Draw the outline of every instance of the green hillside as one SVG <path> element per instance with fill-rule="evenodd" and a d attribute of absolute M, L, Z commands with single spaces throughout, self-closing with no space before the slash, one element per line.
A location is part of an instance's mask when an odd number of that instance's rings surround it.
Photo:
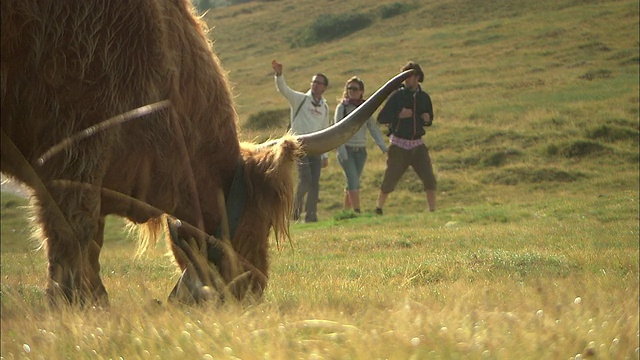
<path fill-rule="evenodd" d="M 419 61 L 426 73 L 424 86 L 434 101 L 435 120 L 426 137 L 438 174 L 441 206 L 484 202 L 489 197 L 499 200 L 571 192 L 601 192 L 636 189 L 638 185 L 638 72 L 639 66 L 638 1 L 499 1 L 483 2 L 467 0 L 422 1 L 281 1 L 250 2 L 251 3 L 210 10 L 204 17 L 211 27 L 210 35 L 216 51 L 233 82 L 244 139 L 258 142 L 285 131 L 287 102 L 275 91 L 270 63 L 274 58 L 285 65 L 285 76 L 291 88 L 307 90 L 310 77 L 317 72 L 327 73 L 331 84 L 325 96 L 334 108 L 345 80 L 354 74 L 364 78 L 368 95 L 397 72 L 407 60 Z M 339 209 L 343 174 L 333 156 L 332 162 L 322 175 L 321 206 L 327 214 Z M 372 207 L 384 167 L 384 157 L 372 145 L 364 179 L 364 206 Z M 419 182 L 414 174 L 407 174 L 387 205 L 425 208 Z M 322 22 L 344 27 L 346 35 L 307 46 L 299 46 L 300 39 L 321 28 Z M 278 112 L 282 119 L 269 129 L 253 130 L 260 116 Z M 342 20 L 346 17 L 367 27 L 350 33 Z"/>

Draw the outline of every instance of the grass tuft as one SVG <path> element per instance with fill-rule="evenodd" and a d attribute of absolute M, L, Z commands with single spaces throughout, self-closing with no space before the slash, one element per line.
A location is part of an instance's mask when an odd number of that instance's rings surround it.
<path fill-rule="evenodd" d="M 522 183 L 566 182 L 573 182 L 586 176 L 579 172 L 570 172 L 563 170 L 552 168 L 539 168 L 533 169 L 525 167 L 513 167 L 489 173 L 483 178 L 482 182 L 488 184 L 511 185 L 518 185 Z"/>
<path fill-rule="evenodd" d="M 521 151 L 513 149 L 508 149 L 489 153 L 483 156 L 480 162 L 481 167 L 499 167 L 504 165 L 508 163 L 509 159 L 516 159 L 520 158 L 523 154 Z"/>
<path fill-rule="evenodd" d="M 585 140 L 579 139 L 567 144 L 563 146 L 560 150 L 561 155 L 567 158 L 580 158 L 592 155 L 600 155 L 613 152 L 610 148 L 598 142 L 589 140 Z"/>
<path fill-rule="evenodd" d="M 596 70 L 591 70 L 580 76 L 579 77 L 580 79 L 589 80 L 589 81 L 599 79 L 606 79 L 611 77 L 612 75 L 612 71 L 607 69 L 598 69 Z"/>
<path fill-rule="evenodd" d="M 637 145 L 640 135 L 640 133 L 636 130 L 624 127 L 615 126 L 607 125 L 602 125 L 597 127 L 591 128 L 586 131 L 586 137 L 593 140 L 600 140 L 608 142 L 625 141 L 630 141 Z"/>

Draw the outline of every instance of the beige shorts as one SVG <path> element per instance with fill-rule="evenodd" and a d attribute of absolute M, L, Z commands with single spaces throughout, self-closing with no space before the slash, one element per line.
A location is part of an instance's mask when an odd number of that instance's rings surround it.
<path fill-rule="evenodd" d="M 436 190 L 436 182 L 431 161 L 427 147 L 423 144 L 410 150 L 403 149 L 393 144 L 388 149 L 387 164 L 383 178 L 381 189 L 382 193 L 391 193 L 394 189 L 400 179 L 410 165 L 418 175 L 423 184 L 424 190 Z"/>

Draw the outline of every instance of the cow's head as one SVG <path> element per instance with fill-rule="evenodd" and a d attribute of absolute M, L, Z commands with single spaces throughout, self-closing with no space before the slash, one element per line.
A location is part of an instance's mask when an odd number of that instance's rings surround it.
<path fill-rule="evenodd" d="M 171 236 L 173 253 L 183 273 L 169 298 L 188 303 L 230 297 L 241 298 L 248 294 L 259 297 L 266 286 L 268 275 L 268 237 L 273 228 L 276 243 L 289 237 L 289 216 L 291 212 L 293 193 L 292 172 L 295 160 L 304 154 L 317 155 L 333 150 L 348 140 L 367 120 L 389 95 L 411 74 L 411 70 L 400 74 L 389 81 L 370 98 L 342 121 L 319 132 L 298 136 L 289 135 L 260 145 L 242 144 L 242 158 L 238 166 L 234 181 L 228 194 L 220 194 L 221 211 L 224 215 L 220 230 L 211 237 L 201 234 L 175 220 L 168 219 L 167 224 Z"/>

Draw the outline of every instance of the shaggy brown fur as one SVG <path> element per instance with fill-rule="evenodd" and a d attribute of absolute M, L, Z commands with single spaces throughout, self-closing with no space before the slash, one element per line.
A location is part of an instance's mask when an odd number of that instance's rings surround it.
<path fill-rule="evenodd" d="M 227 77 L 205 36 L 205 25 L 195 18 L 189 0 L 132 0 L 125 2 L 78 0 L 53 1 L 31 0 L 3 0 L 1 6 L 1 85 L 2 171 L 23 181 L 34 189 L 33 204 L 49 261 L 47 292 L 51 298 L 75 302 L 93 301 L 107 303 L 107 294 L 99 275 L 99 257 L 103 242 L 104 217 L 109 214 L 124 216 L 136 223 L 147 223 L 151 232 L 160 229 L 163 221 L 159 214 L 167 213 L 210 234 L 214 234 L 222 219 L 220 195 L 228 193 L 238 160 L 245 163 L 245 181 L 249 192 L 246 209 L 231 244 L 239 260 L 238 264 L 218 264 L 223 280 L 228 283 L 249 270 L 241 285 L 234 284 L 234 296 L 242 297 L 247 289 L 259 295 L 265 287 L 268 274 L 268 235 L 273 228 L 278 239 L 287 238 L 292 189 L 291 170 L 299 145 L 294 138 L 284 138 L 275 146 L 258 150 L 255 146 L 239 144 L 236 131 L 237 118 Z M 37 161 L 49 148 L 84 129 L 124 112 L 166 99 L 172 103 L 171 108 L 130 121 L 77 142 L 39 167 Z M 175 258 L 183 271 L 190 265 L 178 251 Z M 126 201 L 127 196 L 139 201 Z"/>

